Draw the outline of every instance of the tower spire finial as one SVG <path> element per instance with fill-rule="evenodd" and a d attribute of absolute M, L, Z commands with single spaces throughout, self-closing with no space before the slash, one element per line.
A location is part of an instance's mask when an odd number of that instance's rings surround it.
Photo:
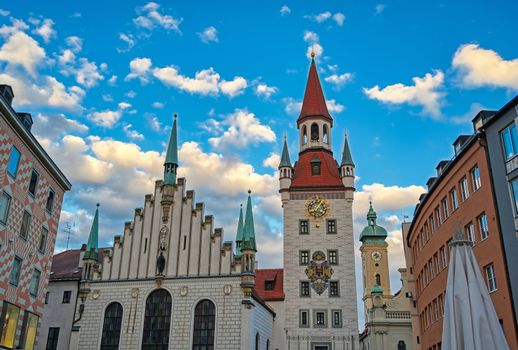
<path fill-rule="evenodd" d="M 312 44 L 311 49 L 311 55 L 310 53 L 312 60 L 313 61 L 314 61 L 315 55 L 314 48 L 314 44 Z"/>
<path fill-rule="evenodd" d="M 174 114 L 173 119 L 173 125 L 171 133 L 165 160 L 164 167 L 164 184 L 170 185 L 174 185 L 176 182 L 177 169 L 178 165 L 178 160 L 177 123 L 177 114 Z"/>
<path fill-rule="evenodd" d="M 98 202 L 96 205 L 96 209 L 89 236 L 87 244 L 85 254 L 84 252 L 83 260 L 92 259 L 97 261 L 98 257 L 98 236 L 99 208 L 100 204 Z"/>
<path fill-rule="evenodd" d="M 250 249 L 256 251 L 255 230 L 254 225 L 253 214 L 253 210 L 251 198 L 251 190 L 248 190 L 248 195 L 247 204 L 244 223 L 243 232 L 243 241 L 241 245 L 241 250 Z"/>

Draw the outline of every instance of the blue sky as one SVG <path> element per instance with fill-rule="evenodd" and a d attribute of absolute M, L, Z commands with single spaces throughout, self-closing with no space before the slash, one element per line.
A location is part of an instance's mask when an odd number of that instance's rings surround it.
<path fill-rule="evenodd" d="M 472 132 L 470 121 L 480 108 L 498 109 L 517 93 L 518 87 L 518 50 L 514 26 L 518 3 L 511 1 L 481 1 L 427 2 L 406 1 L 246 2 L 157 2 L 133 1 L 117 2 L 25 1 L 0 5 L 0 82 L 14 85 L 16 110 L 31 112 L 35 120 L 34 133 L 73 183 L 73 189 L 65 198 L 62 222 L 76 223 L 71 239 L 72 248 L 85 242 L 97 200 L 101 203 L 101 245 L 109 245 L 114 234 L 122 234 L 123 223 L 133 218 L 133 208 L 143 205 L 143 195 L 152 192 L 154 180 L 161 177 L 163 157 L 173 113 L 179 113 L 180 173 L 216 217 L 216 223 L 224 227 L 227 241 L 234 237 L 239 204 L 245 200 L 248 187 L 254 191 L 260 267 L 282 266 L 282 227 L 276 168 L 283 133 L 287 133 L 292 160 L 296 159 L 297 150 L 295 122 L 305 86 L 309 62 L 307 55 L 310 46 L 316 51 L 320 78 L 335 122 L 333 130 L 335 154 L 341 151 L 344 132 L 347 128 L 358 175 L 355 214 L 356 236 L 364 225 L 368 199 L 372 197 L 382 223 L 390 231 L 392 289 L 398 289 L 396 268 L 405 264 L 401 252 L 400 224 L 404 214 L 409 216 L 438 160 L 452 158 L 451 144 L 459 133 Z M 67 239 L 61 226 L 56 249 L 64 249 Z"/>

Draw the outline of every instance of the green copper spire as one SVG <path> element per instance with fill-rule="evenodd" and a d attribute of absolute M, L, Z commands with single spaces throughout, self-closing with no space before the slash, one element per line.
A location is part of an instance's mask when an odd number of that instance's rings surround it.
<path fill-rule="evenodd" d="M 170 185 L 174 185 L 176 182 L 176 173 L 178 165 L 178 160 L 177 137 L 177 116 L 175 113 L 174 118 L 173 126 L 170 138 L 164 165 L 164 184 Z"/>
<path fill-rule="evenodd" d="M 345 138 L 343 151 L 342 156 L 342 160 L 341 165 L 353 165 L 354 167 L 354 162 L 353 162 L 350 150 L 348 143 L 348 140 L 347 133 L 345 133 Z"/>
<path fill-rule="evenodd" d="M 95 206 L 97 206 L 93 222 L 91 228 L 88 241 L 84 255 L 83 260 L 92 259 L 97 261 L 98 257 L 98 232 L 99 210 L 99 203 Z"/>
<path fill-rule="evenodd" d="M 279 163 L 279 168 L 282 167 L 291 167 L 291 163 L 288 149 L 287 145 L 286 136 L 284 136 L 284 142 L 283 147 L 280 164 Z"/>
<path fill-rule="evenodd" d="M 387 236 L 387 232 L 386 229 L 376 224 L 377 215 L 372 206 L 372 202 L 370 202 L 370 206 L 369 210 L 367 214 L 367 220 L 368 224 L 362 231 L 360 235 L 360 241 L 364 243 L 370 243 L 385 244 L 385 240 Z"/>
<path fill-rule="evenodd" d="M 256 251 L 255 231 L 254 226 L 252 206 L 251 195 L 251 190 L 249 190 L 248 193 L 249 194 L 247 202 L 243 232 L 243 241 L 241 245 L 241 251 L 248 249 L 252 249 L 252 250 Z"/>
<path fill-rule="evenodd" d="M 243 213 L 242 204 L 240 207 L 239 221 L 238 222 L 236 237 L 236 250 L 237 254 L 240 254 L 241 252 L 241 245 L 243 241 L 244 237 L 243 236 L 243 225 L 244 227 L 243 218 Z"/>

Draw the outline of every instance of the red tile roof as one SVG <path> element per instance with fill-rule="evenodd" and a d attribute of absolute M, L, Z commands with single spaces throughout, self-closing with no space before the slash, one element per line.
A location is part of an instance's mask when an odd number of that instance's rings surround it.
<path fill-rule="evenodd" d="M 344 187 L 343 183 L 340 177 L 338 164 L 331 153 L 323 150 L 315 150 L 313 151 L 307 151 L 300 154 L 299 159 L 294 166 L 295 168 L 292 181 L 291 188 L 342 188 Z M 312 175 L 311 162 L 314 158 L 318 158 L 321 163 L 320 168 L 320 175 Z"/>
<path fill-rule="evenodd" d="M 322 89 L 314 60 L 312 60 L 308 76 L 304 97 L 300 114 L 298 118 L 297 123 L 301 122 L 304 118 L 312 116 L 321 116 L 328 120 L 332 124 L 333 120 L 328 111 L 324 95 Z"/>
<path fill-rule="evenodd" d="M 82 268 L 79 268 L 79 261 L 81 250 L 77 249 L 75 250 L 68 250 L 57 254 L 53 256 L 51 271 L 50 280 L 71 279 L 80 279 L 81 275 Z"/>
<path fill-rule="evenodd" d="M 255 279 L 255 292 L 259 297 L 265 301 L 283 301 L 285 296 L 283 288 L 283 269 L 257 269 Z M 274 286 L 273 290 L 265 290 L 265 282 L 273 280 Z"/>

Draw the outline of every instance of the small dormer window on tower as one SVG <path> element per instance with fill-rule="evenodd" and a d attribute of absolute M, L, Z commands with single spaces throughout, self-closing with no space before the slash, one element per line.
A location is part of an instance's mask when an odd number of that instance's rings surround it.
<path fill-rule="evenodd" d="M 311 126 L 311 141 L 314 142 L 318 142 L 319 140 L 319 129 L 317 124 L 315 123 L 314 122 Z"/>
<path fill-rule="evenodd" d="M 320 175 L 321 171 L 321 163 L 319 158 L 315 156 L 311 161 L 311 165 L 312 175 Z"/>

